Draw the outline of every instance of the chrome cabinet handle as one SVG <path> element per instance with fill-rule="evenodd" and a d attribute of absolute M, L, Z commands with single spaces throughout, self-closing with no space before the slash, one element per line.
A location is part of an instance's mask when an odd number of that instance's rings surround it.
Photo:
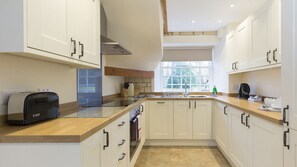
<path fill-rule="evenodd" d="M 224 115 L 228 116 L 227 115 L 227 110 L 226 112 L 227 106 L 225 106 L 224 109 Z"/>
<path fill-rule="evenodd" d="M 277 50 L 278 52 L 277 47 L 274 51 L 273 49 L 273 61 L 277 62 L 276 55 Z"/>
<path fill-rule="evenodd" d="M 157 102 L 157 104 L 165 104 L 165 102 Z"/>
<path fill-rule="evenodd" d="M 290 145 L 288 144 L 287 143 L 287 134 L 291 133 L 290 132 L 289 128 L 287 131 L 284 131 L 283 136 L 283 143 L 284 147 L 287 147 L 288 151 L 290 149 Z"/>
<path fill-rule="evenodd" d="M 79 46 L 81 46 L 81 54 L 79 55 L 79 59 L 84 56 L 84 44 L 80 42 L 79 41 Z"/>
<path fill-rule="evenodd" d="M 109 147 L 109 132 L 105 131 L 105 130 L 104 128 L 103 133 L 106 134 L 106 143 L 103 147 L 104 151 L 105 149 L 105 148 Z"/>
<path fill-rule="evenodd" d="M 119 147 L 125 144 L 126 140 L 123 139 L 121 143 L 117 145 L 119 146 L 117 147 Z"/>
<path fill-rule="evenodd" d="M 75 41 L 72 37 L 71 40 L 71 44 L 72 42 L 74 47 L 73 48 L 73 53 L 72 51 L 71 56 L 72 58 L 75 53 L 76 55 L 76 39 Z"/>
<path fill-rule="evenodd" d="M 118 159 L 118 161 L 120 161 L 124 159 L 126 155 L 127 154 L 123 153 L 121 158 Z"/>
<path fill-rule="evenodd" d="M 250 125 L 248 124 L 250 115 L 249 113 L 246 117 L 246 123 L 245 121 L 246 127 L 250 128 Z"/>
<path fill-rule="evenodd" d="M 191 101 L 189 101 L 189 109 L 191 109 Z"/>
<path fill-rule="evenodd" d="M 140 105 L 140 112 L 142 113 L 144 110 L 144 106 L 142 105 Z"/>
<path fill-rule="evenodd" d="M 271 50 L 269 50 L 266 55 L 266 59 L 267 58 L 266 60 L 270 65 L 271 61 L 269 59 L 269 55 L 271 52 Z"/>
<path fill-rule="evenodd" d="M 196 109 L 196 100 L 194 104 L 194 109 Z"/>
<path fill-rule="evenodd" d="M 289 105 L 288 105 L 284 108 L 283 109 L 283 124 L 287 124 L 285 125 L 289 126 L 289 121 L 287 121 L 287 116 L 286 118 L 287 114 L 287 110 L 289 110 Z"/>
<path fill-rule="evenodd" d="M 234 63 L 232 63 L 232 70 L 235 70 L 234 65 Z"/>
<path fill-rule="evenodd" d="M 118 127 L 121 127 L 125 125 L 127 123 L 124 121 L 121 122 L 123 123 L 118 124 Z"/>
<path fill-rule="evenodd" d="M 242 115 L 241 113 L 241 122 L 244 126 L 245 124 L 243 120 L 243 118 L 245 114 L 244 112 Z"/>

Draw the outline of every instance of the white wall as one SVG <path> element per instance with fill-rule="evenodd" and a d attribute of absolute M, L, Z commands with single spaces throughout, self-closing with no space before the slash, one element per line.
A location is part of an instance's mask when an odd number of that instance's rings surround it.
<path fill-rule="evenodd" d="M 76 69 L 73 69 L 66 65 L 59 64 L 32 59 L 19 56 L 8 55 L 4 54 L 0 54 L 1 59 L 0 64 L 0 91 L 21 89 L 19 90 L 31 90 L 35 91 L 40 88 L 42 89 L 46 88 L 59 94 L 60 99 L 60 103 L 65 103 L 70 102 L 77 101 L 77 90 L 76 73 Z M 6 114 L 6 107 L 0 103 L 0 115 Z"/>
<path fill-rule="evenodd" d="M 242 82 L 248 83 L 250 85 L 251 89 L 251 94 L 264 95 L 264 96 L 275 97 L 280 97 L 281 95 L 281 68 L 273 68 L 275 69 L 270 69 L 258 71 L 251 72 L 245 73 L 242 74 Z"/>
<path fill-rule="evenodd" d="M 105 71 L 104 68 L 106 65 L 106 57 L 109 57 L 113 55 L 108 55 L 104 56 L 103 54 L 102 59 L 102 91 L 102 95 L 104 96 L 116 94 L 121 92 L 121 84 L 124 83 L 124 77 L 116 76 L 106 76 L 104 75 Z"/>
<path fill-rule="evenodd" d="M 230 93 L 229 92 L 229 77 L 226 70 L 227 58 L 225 54 L 225 38 L 222 38 L 220 42 L 213 48 L 213 75 L 214 79 L 213 80 L 213 84 L 216 85 L 218 92 Z"/>

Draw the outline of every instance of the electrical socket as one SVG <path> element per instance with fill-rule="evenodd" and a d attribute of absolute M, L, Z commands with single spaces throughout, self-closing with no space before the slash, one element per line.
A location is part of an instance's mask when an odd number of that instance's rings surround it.
<path fill-rule="evenodd" d="M 8 105 L 8 102 L 11 95 L 17 93 L 27 91 L 23 89 L 9 89 L 7 90 L 1 90 L 0 93 L 0 104 L 3 105 Z"/>

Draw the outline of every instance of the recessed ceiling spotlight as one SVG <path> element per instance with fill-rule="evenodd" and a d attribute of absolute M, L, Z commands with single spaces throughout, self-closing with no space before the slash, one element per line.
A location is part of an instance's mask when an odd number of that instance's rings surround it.
<path fill-rule="evenodd" d="M 223 22 L 221 21 L 223 20 L 218 20 L 219 23 Z"/>
<path fill-rule="evenodd" d="M 195 23 L 197 21 L 193 20 L 192 19 L 192 23 Z"/>
<path fill-rule="evenodd" d="M 236 5 L 233 4 L 231 4 L 230 7 L 232 8 Z"/>

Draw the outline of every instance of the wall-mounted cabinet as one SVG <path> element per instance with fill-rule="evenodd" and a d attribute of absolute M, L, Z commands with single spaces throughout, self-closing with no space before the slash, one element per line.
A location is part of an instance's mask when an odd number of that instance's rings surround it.
<path fill-rule="evenodd" d="M 231 73 L 235 73 L 260 68 L 267 67 L 281 63 L 280 32 L 280 0 L 272 0 L 274 1 L 269 1 L 260 9 L 255 13 L 249 17 L 244 21 L 233 31 L 229 33 L 226 37 L 226 55 L 228 60 L 227 67 L 227 72 Z"/>
<path fill-rule="evenodd" d="M 1 9 L 0 14 L 0 24 L 1 28 L 0 33 L 0 52 L 29 57 L 37 59 L 46 60 L 70 65 L 79 67 L 80 66 L 100 68 L 100 0 L 29 0 L 13 1 L 5 0 L 0 2 Z"/>
<path fill-rule="evenodd" d="M 226 53 L 228 61 L 228 63 L 227 68 L 228 72 L 232 72 L 240 70 L 244 70 L 249 68 L 249 58 L 251 54 L 251 18 L 249 17 L 243 22 L 233 31 L 229 33 L 226 37 Z"/>

